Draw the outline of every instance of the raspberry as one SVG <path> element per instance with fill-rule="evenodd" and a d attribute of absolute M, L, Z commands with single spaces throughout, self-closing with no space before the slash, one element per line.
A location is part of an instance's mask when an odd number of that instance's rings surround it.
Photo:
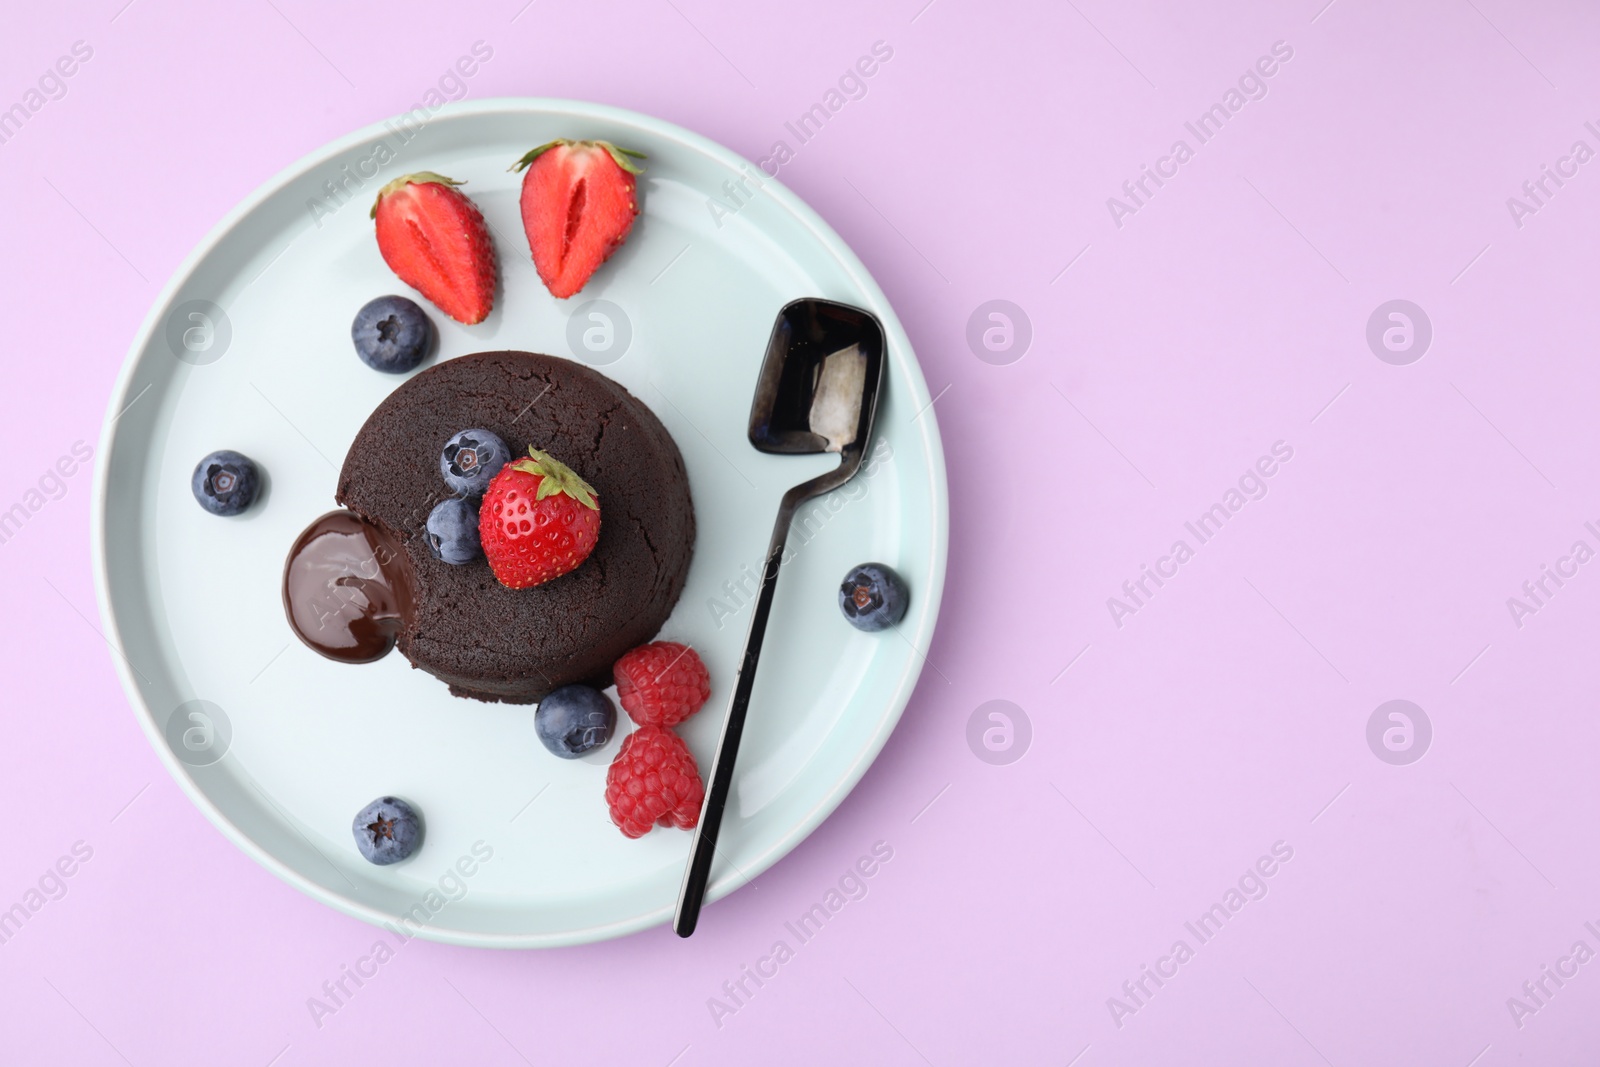
<path fill-rule="evenodd" d="M 704 788 L 694 758 L 682 740 L 670 730 L 655 726 L 642 726 L 625 739 L 607 774 L 606 798 L 612 820 L 629 839 L 641 837 L 657 825 L 692 829 L 696 826 L 704 796 Z"/>
<path fill-rule="evenodd" d="M 654 642 L 631 650 L 616 662 L 613 673 L 622 707 L 636 723 L 642 726 L 674 726 L 686 720 L 702 706 L 710 695 L 709 676 L 706 667 L 692 648 L 675 642 Z"/>

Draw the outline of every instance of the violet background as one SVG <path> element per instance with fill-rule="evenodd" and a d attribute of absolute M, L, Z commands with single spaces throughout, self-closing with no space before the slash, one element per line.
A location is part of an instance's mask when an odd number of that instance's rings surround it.
<path fill-rule="evenodd" d="M 710 908 L 692 942 L 665 929 L 571 950 L 504 953 L 413 943 L 319 1029 L 305 1002 L 371 946 L 377 932 L 297 894 L 236 851 L 181 795 L 134 724 L 100 637 L 88 562 L 88 471 L 1 547 L 8 693 L 0 768 L 0 907 L 10 904 L 79 839 L 95 850 L 69 887 L 0 950 L 0 1061 L 73 1064 L 628 1063 L 1482 1064 L 1571 1062 L 1600 1046 L 1600 962 L 1590 962 L 1519 1028 L 1505 1002 L 1600 922 L 1595 703 L 1600 563 L 1589 563 L 1518 629 L 1505 602 L 1600 520 L 1593 266 L 1600 229 L 1600 162 L 1590 162 L 1519 229 L 1505 202 L 1600 121 L 1600 11 L 1577 2 L 1309 0 L 1292 3 L 823 2 L 785 8 L 699 0 L 318 4 L 303 0 L 102 2 L 11 7 L 0 43 L 0 108 L 81 40 L 94 56 L 0 151 L 0 286 L 7 311 L 0 509 L 11 506 L 79 438 L 92 445 L 126 347 L 165 278 L 232 204 L 300 155 L 361 125 L 410 108 L 479 39 L 495 49 L 466 94 L 588 98 L 660 115 L 757 159 L 878 40 L 895 54 L 781 173 L 865 259 L 905 322 L 934 392 L 951 474 L 953 547 L 943 616 L 919 690 L 877 764 L 829 822 L 751 887 Z M 1263 500 L 1250 503 L 1121 629 L 1105 605 L 1279 439 L 1295 449 Z M 1195 919 L 1280 839 L 1295 858 L 1120 1029 L 1106 1004 Z M 1294 55 L 1227 127 L 1119 229 L 1105 201 L 1159 156 L 1277 40 Z M 880 839 L 895 858 L 720 1027 L 707 1005 Z M 1395 297 L 1417 302 L 1433 321 L 1432 348 L 1408 367 L 1379 362 L 1363 337 L 1372 309 Z M 1395 697 L 1425 708 L 1435 735 L 1420 762 L 1392 767 L 1367 748 L 1367 717 Z M 973 310 L 997 297 L 1024 308 L 1034 340 L 1016 363 L 981 362 L 965 340 Z M 975 708 L 1013 700 L 1030 718 L 1031 746 L 1008 766 L 980 762 L 966 740 Z"/>

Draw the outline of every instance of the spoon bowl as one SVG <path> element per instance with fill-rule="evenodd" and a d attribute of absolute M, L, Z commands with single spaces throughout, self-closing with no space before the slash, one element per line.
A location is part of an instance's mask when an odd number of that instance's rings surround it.
<path fill-rule="evenodd" d="M 751 411 L 748 435 L 753 448 L 768 454 L 805 454 L 832 451 L 846 454 L 840 470 L 858 462 L 875 415 L 884 344 L 883 330 L 876 318 L 864 310 L 824 300 L 802 299 L 785 306 L 778 315 L 759 377 Z"/>

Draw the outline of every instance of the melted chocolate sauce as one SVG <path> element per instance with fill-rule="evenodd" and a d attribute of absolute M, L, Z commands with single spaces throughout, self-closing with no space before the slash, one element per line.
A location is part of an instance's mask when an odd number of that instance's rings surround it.
<path fill-rule="evenodd" d="M 410 565 L 402 550 L 381 529 L 347 510 L 335 510 L 318 518 L 295 540 L 284 569 L 283 600 L 291 628 L 305 644 L 323 655 L 342 662 L 359 663 L 372 662 L 388 654 L 413 610 L 414 584 Z"/>

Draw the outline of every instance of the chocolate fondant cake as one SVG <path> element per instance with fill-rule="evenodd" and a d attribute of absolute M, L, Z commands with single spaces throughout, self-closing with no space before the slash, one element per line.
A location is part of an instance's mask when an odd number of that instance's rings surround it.
<path fill-rule="evenodd" d="M 531 703 L 557 687 L 580 682 L 604 688 L 619 656 L 656 636 L 682 591 L 696 533 L 685 467 L 674 441 L 653 413 L 619 384 L 580 363 L 539 354 L 503 350 L 449 359 L 407 381 L 372 412 L 347 454 L 336 492 L 338 502 L 379 528 L 410 563 L 412 602 L 397 634 L 397 647 L 413 664 L 448 682 L 454 694 L 492 701 Z M 432 507 L 450 494 L 440 479 L 439 452 L 452 435 L 466 428 L 488 429 L 502 437 L 515 457 L 531 447 L 550 453 L 575 470 L 598 493 L 602 518 L 598 542 L 590 556 L 572 572 L 533 588 L 514 591 L 501 585 L 484 559 L 453 566 L 432 558 L 424 536 L 424 524 Z"/>

